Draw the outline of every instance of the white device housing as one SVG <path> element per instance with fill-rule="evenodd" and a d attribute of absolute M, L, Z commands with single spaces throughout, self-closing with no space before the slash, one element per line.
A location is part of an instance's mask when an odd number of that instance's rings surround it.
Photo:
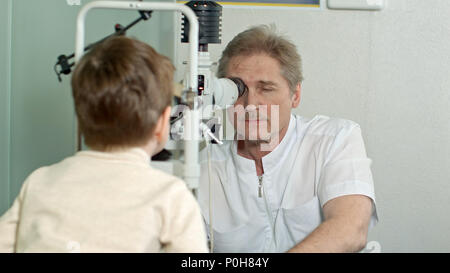
<path fill-rule="evenodd" d="M 239 94 L 238 88 L 236 84 L 231 80 L 227 78 L 221 78 L 211 77 L 211 84 L 215 100 L 215 104 L 223 108 L 227 107 L 234 104 L 238 98 Z"/>
<path fill-rule="evenodd" d="M 385 1 L 383 0 L 328 0 L 327 2 L 328 8 L 332 9 L 349 10 L 381 10 L 383 9 L 385 5 Z"/>

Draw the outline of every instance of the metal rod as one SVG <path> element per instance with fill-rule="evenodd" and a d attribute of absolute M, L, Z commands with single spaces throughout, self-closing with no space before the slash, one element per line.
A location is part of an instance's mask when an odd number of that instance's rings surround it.
<path fill-rule="evenodd" d="M 77 63 L 81 58 L 84 52 L 85 32 L 85 20 L 88 12 L 92 9 L 100 9 L 98 8 L 111 9 L 144 10 L 156 10 L 177 11 L 182 12 L 189 21 L 190 25 L 189 33 L 190 45 L 190 70 L 189 92 L 197 94 L 198 80 L 198 56 L 199 26 L 197 17 L 194 12 L 190 8 L 183 4 L 159 2 L 140 2 L 118 1 L 94 1 L 83 6 L 79 13 L 77 18 L 76 31 L 75 62 Z M 198 160 L 199 146 L 199 131 L 200 115 L 195 100 L 187 115 L 188 117 L 185 124 L 185 130 L 190 133 L 185 135 L 184 147 L 185 151 L 183 177 L 188 187 L 194 189 L 198 187 L 199 182 L 200 168 Z"/>

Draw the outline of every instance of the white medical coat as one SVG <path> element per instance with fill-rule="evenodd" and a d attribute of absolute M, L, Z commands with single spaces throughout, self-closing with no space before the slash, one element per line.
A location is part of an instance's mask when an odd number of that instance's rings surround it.
<path fill-rule="evenodd" d="M 214 234 L 214 252 L 285 252 L 301 241 L 323 222 L 322 207 L 328 201 L 339 196 L 358 194 L 370 197 L 373 202 L 373 211 L 370 227 L 378 221 L 375 206 L 374 185 L 370 168 L 371 160 L 367 157 L 359 125 L 352 121 L 319 116 L 309 119 L 292 114 L 285 137 L 274 150 L 262 158 L 264 173 L 262 177 L 262 195 L 258 194 L 260 181 L 257 175 L 254 161 L 237 155 L 237 141 L 229 141 L 222 145 L 213 145 L 211 149 L 211 193 L 212 225 Z M 208 234 L 210 222 L 209 216 L 210 204 L 208 170 L 206 153 L 202 153 L 202 172 L 198 197 Z"/>

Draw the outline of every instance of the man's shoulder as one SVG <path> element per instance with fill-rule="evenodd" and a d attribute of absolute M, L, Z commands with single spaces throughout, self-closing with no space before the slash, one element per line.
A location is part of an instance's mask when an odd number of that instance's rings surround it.
<path fill-rule="evenodd" d="M 355 127 L 359 127 L 359 124 L 351 120 L 345 119 L 343 118 L 331 117 L 323 115 L 317 115 L 311 118 L 308 118 L 297 115 L 295 115 L 298 124 L 301 124 L 298 127 L 299 130 L 306 130 L 305 134 L 310 135 L 336 136 L 343 133 L 352 131 Z"/>

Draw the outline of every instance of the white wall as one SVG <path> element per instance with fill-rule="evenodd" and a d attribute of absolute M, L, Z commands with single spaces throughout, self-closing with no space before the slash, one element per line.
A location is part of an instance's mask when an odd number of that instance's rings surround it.
<path fill-rule="evenodd" d="M 361 124 L 369 156 L 373 160 L 372 168 L 375 181 L 378 211 L 380 222 L 370 233 L 369 240 L 379 241 L 382 252 L 450 252 L 450 15 L 450 0 L 386 0 L 389 6 L 380 12 L 327 10 L 324 0 L 322 10 L 274 9 L 244 9 L 224 7 L 223 16 L 222 45 L 210 45 L 210 51 L 213 58 L 217 61 L 225 44 L 235 35 L 251 25 L 274 22 L 280 31 L 290 36 L 297 46 L 303 58 L 305 78 L 301 106 L 296 110 L 299 114 L 310 117 L 319 114 L 351 119 Z M 181 53 L 178 59 L 178 68 L 185 57 Z"/>

